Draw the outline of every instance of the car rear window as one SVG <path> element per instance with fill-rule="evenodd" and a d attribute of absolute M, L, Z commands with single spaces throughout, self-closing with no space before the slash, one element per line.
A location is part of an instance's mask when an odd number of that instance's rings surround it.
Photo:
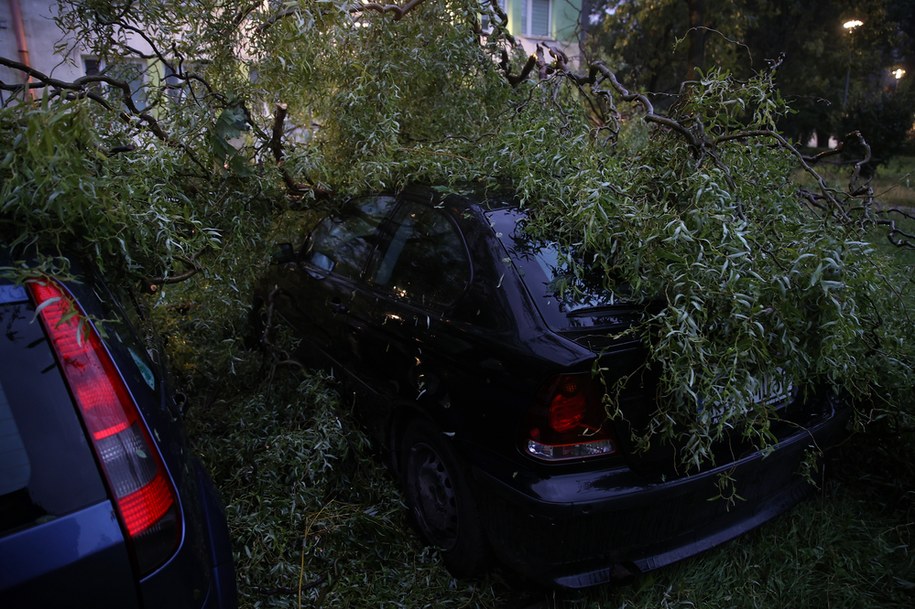
<path fill-rule="evenodd" d="M 105 499 L 106 491 L 69 393 L 59 371 L 54 355 L 25 291 L 20 285 L 0 285 L 0 426 L 0 535 L 61 516 Z"/>
<path fill-rule="evenodd" d="M 605 290 L 598 279 L 576 275 L 571 264 L 575 259 L 575 252 L 561 247 L 556 242 L 532 239 L 523 229 L 525 215 L 520 210 L 510 208 L 487 212 L 491 227 L 507 252 L 506 262 L 513 265 L 548 325 L 555 329 L 589 326 L 618 325 L 621 321 L 613 310 L 620 307 L 629 308 L 632 304 L 628 297 L 629 293 L 625 285 L 613 292 Z"/>

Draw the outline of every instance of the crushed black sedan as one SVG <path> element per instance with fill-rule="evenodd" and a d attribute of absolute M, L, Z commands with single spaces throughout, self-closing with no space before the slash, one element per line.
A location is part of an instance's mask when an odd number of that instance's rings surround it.
<path fill-rule="evenodd" d="M 652 379 L 641 372 L 646 350 L 636 339 L 609 339 L 641 317 L 641 308 L 587 292 L 576 302 L 555 292 L 556 245 L 531 243 L 519 228 L 525 213 L 505 199 L 447 192 L 437 188 L 412 187 L 401 193 L 356 198 L 328 213 L 299 244 L 283 243 L 256 294 L 252 320 L 283 319 L 319 360 L 341 372 L 357 397 L 358 414 L 388 453 L 420 533 L 439 549 L 454 574 L 471 574 L 488 566 L 491 558 L 536 582 L 577 589 L 669 564 L 733 538 L 787 510 L 810 490 L 797 470 L 809 445 L 825 446 L 844 428 L 841 413 L 832 397 L 801 398 L 790 382 L 775 383 L 759 397 L 777 405 L 781 422 L 774 427 L 779 444 L 764 456 L 752 448 L 731 445 L 715 466 L 691 475 L 678 474 L 666 451 L 637 452 L 630 444 L 631 429 L 657 409 Z M 601 401 L 603 386 L 631 376 L 619 397 L 622 420 L 609 420 Z M 735 480 L 739 502 L 711 501 L 723 471 Z M 608 377 L 601 380 L 591 374 L 597 357 Z"/>

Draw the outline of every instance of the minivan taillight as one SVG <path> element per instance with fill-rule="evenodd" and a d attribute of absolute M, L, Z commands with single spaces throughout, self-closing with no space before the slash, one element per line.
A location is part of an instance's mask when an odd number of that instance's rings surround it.
<path fill-rule="evenodd" d="M 528 420 L 525 449 L 528 455 L 544 460 L 554 461 L 613 455 L 618 450 L 603 407 L 590 374 L 560 374 L 548 384 L 541 400 L 532 410 Z"/>
<path fill-rule="evenodd" d="M 141 574 L 148 573 L 167 559 L 174 551 L 179 541 L 180 525 L 177 496 L 159 454 L 128 390 L 98 334 L 78 305 L 59 284 L 50 280 L 34 280 L 27 284 L 68 386 L 73 396 L 114 500 L 118 515 Z"/>

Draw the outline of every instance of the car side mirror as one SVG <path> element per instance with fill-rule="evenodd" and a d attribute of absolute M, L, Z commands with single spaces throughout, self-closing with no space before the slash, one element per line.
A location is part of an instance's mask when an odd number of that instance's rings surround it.
<path fill-rule="evenodd" d="M 283 242 L 275 245 L 275 248 L 271 255 L 271 264 L 285 264 L 294 262 L 295 256 L 295 252 L 291 243 Z"/>

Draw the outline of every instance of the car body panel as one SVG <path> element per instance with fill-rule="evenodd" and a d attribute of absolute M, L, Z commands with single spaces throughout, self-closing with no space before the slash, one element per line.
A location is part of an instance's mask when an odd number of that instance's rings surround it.
<path fill-rule="evenodd" d="M 85 516 L 70 513 L 59 517 L 83 522 L 84 535 L 99 535 L 102 550 L 94 550 L 90 537 L 80 536 L 80 545 L 71 547 L 65 535 L 48 535 L 43 531 L 54 522 L 28 526 L 10 535 L 0 531 L 0 547 L 4 561 L 15 561 L 27 545 L 35 562 L 29 581 L 9 582 L 0 570 L 0 605 L 7 607 L 7 598 L 22 598 L 16 590 L 42 588 L 48 606 L 103 606 L 109 596 L 94 597 L 101 589 L 97 581 L 105 581 L 116 605 L 172 608 L 237 607 L 237 599 L 228 530 L 222 504 L 200 462 L 190 451 L 177 405 L 169 387 L 159 345 L 139 338 L 126 297 L 113 294 L 98 277 L 74 264 L 71 272 L 83 275 L 79 281 L 68 280 L 62 284 L 86 314 L 92 327 L 101 326 L 102 343 L 125 385 L 165 467 L 165 473 L 176 490 L 181 526 L 175 548 L 162 564 L 141 575 L 107 496 L 106 484 L 96 464 L 92 477 L 100 490 L 102 500 L 89 507 Z M 42 382 L 18 388 L 15 377 L 3 376 L 6 393 L 16 392 L 15 400 L 31 399 L 37 404 L 52 402 L 66 406 L 68 435 L 78 437 L 84 451 L 91 451 L 56 360 L 37 320 L 34 304 L 21 298 L 25 291 L 6 282 L 7 306 L 19 307 L 16 316 L 23 331 L 6 335 L 5 348 L 18 348 L 24 353 L 40 353 L 47 361 L 39 366 L 45 378 Z M 14 363 L 36 367 L 25 358 L 16 358 L 4 350 L 4 372 L 11 372 Z M 54 585 L 69 573 L 85 573 L 81 578 L 72 578 L 72 587 Z M 32 434 L 36 453 L 53 453 L 40 443 L 41 431 Z M 47 573 L 40 574 L 40 558 L 45 557 Z M 55 566 L 66 557 L 72 566 Z M 107 516 L 99 514 L 100 506 L 107 506 Z M 83 479 L 77 486 L 81 489 L 90 483 Z M 130 590 L 132 597 L 117 592 L 123 589 Z M 104 521 L 111 531 L 106 533 L 100 522 Z M 20 295 L 13 306 L 11 294 Z M 76 491 L 61 489 L 68 496 Z M 46 395 L 54 387 L 57 395 Z M 72 446 L 64 454 L 74 454 Z"/>
<path fill-rule="evenodd" d="M 99 608 L 124 609 L 140 606 L 137 587 L 128 552 L 111 502 L 105 501 L 45 523 L 18 531 L 0 539 L 0 595 L 5 609 L 63 606 L 90 606 Z"/>
<path fill-rule="evenodd" d="M 548 580 L 564 587 L 579 588 L 662 567 L 728 541 L 781 514 L 811 493 L 811 486 L 798 470 L 807 452 L 830 444 L 841 436 L 847 417 L 840 412 L 831 412 L 816 424 L 783 440 L 767 454 L 755 452 L 730 463 L 666 481 L 654 481 L 624 466 L 560 474 L 544 477 L 529 472 L 499 471 L 489 467 L 474 472 L 488 500 L 482 504 L 485 522 L 501 560 L 536 579 Z M 723 475 L 734 482 L 733 489 L 721 485 Z M 733 493 L 732 501 L 721 495 Z"/>

